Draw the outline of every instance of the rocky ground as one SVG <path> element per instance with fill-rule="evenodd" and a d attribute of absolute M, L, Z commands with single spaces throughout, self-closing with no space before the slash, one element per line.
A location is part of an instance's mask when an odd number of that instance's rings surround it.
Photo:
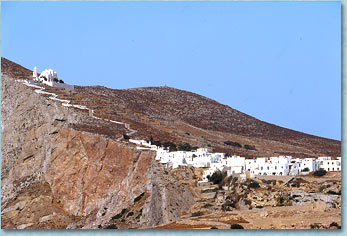
<path fill-rule="evenodd" d="M 236 177 L 225 178 L 224 184 L 218 184 L 208 183 L 198 184 L 195 180 L 195 191 L 200 192 L 195 204 L 190 211 L 184 212 L 178 221 L 165 225 L 158 226 L 152 228 L 169 229 L 187 228 L 194 229 L 209 229 L 213 228 L 224 229 L 230 229 L 231 225 L 240 225 L 245 229 L 337 229 L 341 227 L 341 184 L 340 173 L 335 172 L 323 177 L 303 176 L 298 176 L 287 184 L 285 184 L 289 177 L 262 177 L 250 179 L 243 181 Z"/>

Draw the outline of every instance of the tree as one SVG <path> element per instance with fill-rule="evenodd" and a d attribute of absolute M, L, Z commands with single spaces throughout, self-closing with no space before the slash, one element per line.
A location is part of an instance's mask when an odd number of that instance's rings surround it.
<path fill-rule="evenodd" d="M 307 167 L 306 167 L 301 171 L 304 172 L 309 172 L 309 168 Z"/>
<path fill-rule="evenodd" d="M 221 184 L 223 181 L 227 173 L 225 172 L 222 173 L 220 170 L 218 170 L 214 172 L 210 178 L 209 182 L 210 181 L 214 183 L 212 184 Z"/>

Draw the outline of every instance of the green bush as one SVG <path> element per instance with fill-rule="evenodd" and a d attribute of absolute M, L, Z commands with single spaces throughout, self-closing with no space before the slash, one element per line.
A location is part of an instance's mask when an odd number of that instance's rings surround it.
<path fill-rule="evenodd" d="M 259 188 L 260 186 L 258 182 L 254 181 L 252 181 L 249 185 L 248 183 L 248 187 L 251 188 Z"/>
<path fill-rule="evenodd" d="M 254 145 L 246 145 L 248 144 L 244 145 L 244 148 L 248 150 L 256 150 L 256 149 Z"/>
<path fill-rule="evenodd" d="M 307 167 L 306 167 L 301 171 L 304 172 L 309 172 L 309 168 Z"/>
<path fill-rule="evenodd" d="M 225 141 L 224 144 L 227 145 L 228 145 L 241 148 L 242 146 L 240 143 L 231 141 Z"/>
<path fill-rule="evenodd" d="M 143 196 L 144 196 L 145 192 L 142 193 L 134 199 L 134 203 L 140 201 Z"/>
<path fill-rule="evenodd" d="M 225 172 L 222 173 L 222 172 L 218 170 L 216 171 L 215 171 L 209 179 L 210 182 L 213 182 L 213 184 L 221 184 L 226 176 L 228 174 Z"/>
<path fill-rule="evenodd" d="M 332 228 L 332 227 L 336 227 L 337 229 L 341 229 L 341 227 L 338 223 L 334 222 L 332 222 L 329 227 Z"/>
<path fill-rule="evenodd" d="M 313 173 L 314 176 L 324 176 L 327 172 L 323 169 L 322 168 L 318 170 Z"/>
<path fill-rule="evenodd" d="M 129 212 L 131 213 L 128 213 L 127 217 L 126 215 L 127 218 L 133 216 L 135 214 L 133 212 Z"/>
<path fill-rule="evenodd" d="M 123 208 L 125 209 L 121 209 L 123 210 L 118 214 L 112 217 L 112 220 L 120 219 L 126 212 L 127 210 L 127 208 Z"/>
<path fill-rule="evenodd" d="M 244 199 L 244 201 L 245 205 L 249 205 L 250 207 L 251 203 L 251 200 L 247 199 Z"/>

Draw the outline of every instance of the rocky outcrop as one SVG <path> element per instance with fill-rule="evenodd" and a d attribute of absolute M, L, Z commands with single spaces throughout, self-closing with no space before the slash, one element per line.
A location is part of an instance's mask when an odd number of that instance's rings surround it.
<path fill-rule="evenodd" d="M 336 208 L 341 207 L 341 202 L 340 195 L 332 195 L 320 193 L 310 193 L 305 191 L 299 190 L 293 190 L 290 192 L 290 196 L 292 199 L 293 205 L 302 205 L 306 203 L 317 202 L 324 202 L 327 208 Z"/>
<path fill-rule="evenodd" d="M 86 112 L 77 109 L 64 107 L 60 102 L 53 101 L 42 95 L 35 93 L 34 89 L 16 81 L 20 76 L 15 73 L 6 73 L 6 66 L 2 71 L 2 177 L 1 188 L 2 228 L 105 228 L 110 227 L 125 228 L 134 227 L 139 228 L 163 224 L 179 217 L 180 211 L 188 209 L 193 203 L 190 191 L 170 176 L 165 177 L 162 169 L 154 160 L 155 153 L 151 151 L 142 151 L 136 150 L 135 146 L 125 141 L 118 141 L 112 137 L 119 137 L 124 128 L 108 122 L 94 119 Z"/>
<path fill-rule="evenodd" d="M 187 187 L 183 185 L 175 178 L 170 174 L 170 171 L 164 170 L 164 168 L 157 163 L 153 162 L 151 166 L 152 171 L 148 172 L 148 180 L 147 188 L 152 194 L 148 199 L 145 204 L 144 219 L 148 220 L 147 224 L 149 226 L 167 224 L 172 222 L 178 220 L 181 212 L 189 210 L 190 208 L 195 202 L 192 194 Z"/>

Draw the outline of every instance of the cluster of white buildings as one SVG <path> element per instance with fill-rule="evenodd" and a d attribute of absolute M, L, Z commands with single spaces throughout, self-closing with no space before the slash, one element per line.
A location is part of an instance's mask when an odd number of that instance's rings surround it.
<path fill-rule="evenodd" d="M 327 171 L 341 171 L 341 157 L 337 157 L 334 161 L 331 157 L 307 158 L 303 159 L 295 158 L 295 159 L 290 156 L 266 157 L 260 157 L 252 159 L 246 159 L 245 157 L 235 156 L 230 157 L 223 153 L 209 153 L 207 149 L 203 148 L 200 148 L 195 151 L 180 151 L 170 152 L 164 148 L 155 146 L 148 143 L 142 143 L 141 145 L 148 146 L 148 149 L 155 150 L 157 151 L 156 160 L 163 164 L 173 168 L 190 165 L 199 168 L 205 168 L 203 181 L 206 181 L 208 175 L 212 175 L 216 170 L 227 171 L 228 175 L 235 174 L 244 174 L 248 173 L 250 176 L 261 175 L 276 175 L 280 176 L 289 175 L 307 174 L 321 168 Z"/>

